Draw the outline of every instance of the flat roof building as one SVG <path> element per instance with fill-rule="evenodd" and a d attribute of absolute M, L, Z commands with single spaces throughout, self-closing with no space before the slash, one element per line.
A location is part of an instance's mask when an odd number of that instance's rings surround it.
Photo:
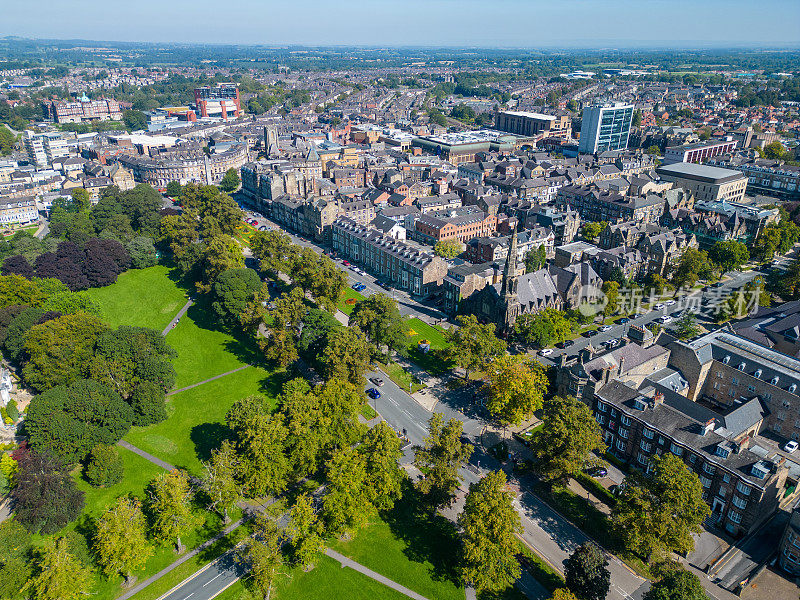
<path fill-rule="evenodd" d="M 674 183 L 676 187 L 681 187 L 693 193 L 697 202 L 705 200 L 714 201 L 738 202 L 743 199 L 747 183 L 747 177 L 738 171 L 705 165 L 684 162 L 667 165 L 663 165 L 656 168 L 656 172 L 663 180 Z"/>
<path fill-rule="evenodd" d="M 686 163 L 702 163 L 711 158 L 734 151 L 739 143 L 735 140 L 724 140 L 720 141 L 709 141 L 677 146 L 667 147 L 665 152 L 664 165 L 683 162 Z"/>
<path fill-rule="evenodd" d="M 556 137 L 568 140 L 571 136 L 571 119 L 567 116 L 554 116 L 531 112 L 521 111 L 500 111 L 496 113 L 495 127 L 499 130 L 520 135 L 550 137 Z"/>

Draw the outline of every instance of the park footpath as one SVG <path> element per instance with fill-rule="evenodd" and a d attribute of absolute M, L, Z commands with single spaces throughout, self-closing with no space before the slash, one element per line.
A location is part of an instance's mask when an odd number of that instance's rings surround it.
<path fill-rule="evenodd" d="M 277 502 L 278 498 L 273 498 L 255 508 L 252 504 L 240 503 L 240 507 L 247 515 L 230 524 L 221 532 L 197 546 L 160 571 L 118 596 L 115 600 L 128 600 L 187 561 L 227 536 L 257 514 Z M 429 600 L 429 599 L 335 551 L 327 548 L 324 553 L 331 558 L 339 562 L 342 568 L 348 567 L 414 600 Z M 162 460 L 124 440 L 119 440 L 118 445 L 134 453 L 167 471 L 175 470 L 175 466 Z M 250 367 L 249 364 L 182 388 L 170 391 L 167 396 L 194 388 Z M 163 337 L 178 324 L 180 319 L 195 302 L 190 298 L 161 333 Z M 178 584 L 175 589 L 183 585 L 214 563 L 219 561 L 236 549 L 225 552 Z M 367 422 L 371 426 L 380 421 L 380 416 Z M 471 599 L 468 591 L 467 600 Z"/>

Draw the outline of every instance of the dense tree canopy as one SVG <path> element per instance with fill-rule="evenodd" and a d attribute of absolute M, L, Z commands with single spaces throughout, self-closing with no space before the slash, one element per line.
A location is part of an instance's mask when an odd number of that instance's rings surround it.
<path fill-rule="evenodd" d="M 525 361 L 521 355 L 499 355 L 489 363 L 485 371 L 487 378 L 485 389 L 487 400 L 486 406 L 489 412 L 504 424 L 518 424 L 532 416 L 534 412 L 540 408 L 548 387 L 548 380 L 544 367 L 536 361 Z"/>
<path fill-rule="evenodd" d="M 92 380 L 79 380 L 69 386 L 61 385 L 48 390 L 34 398 L 29 405 L 25 422 L 25 429 L 33 449 L 39 452 L 47 452 L 59 457 L 66 463 L 73 463 L 81 460 L 98 444 L 114 444 L 128 432 L 133 421 L 133 410 L 118 394 L 105 385 Z"/>

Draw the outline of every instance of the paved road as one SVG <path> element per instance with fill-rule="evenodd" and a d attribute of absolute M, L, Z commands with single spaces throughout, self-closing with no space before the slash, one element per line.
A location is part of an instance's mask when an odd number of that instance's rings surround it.
<path fill-rule="evenodd" d="M 348 284 L 361 283 L 367 287 L 361 293 L 368 296 L 377 293 L 383 293 L 392 297 L 397 301 L 401 315 L 420 318 L 444 320 L 448 317 L 438 308 L 424 304 L 414 299 L 405 291 L 394 289 L 386 290 L 377 284 L 378 279 L 370 274 L 361 275 L 344 266 L 341 259 L 334 259 L 335 263 L 345 272 L 348 278 Z M 329 249 L 281 227 L 274 222 L 258 213 L 248 209 L 258 220 L 257 226 L 265 225 L 270 228 L 280 229 L 284 233 L 288 235 L 294 244 L 304 247 L 312 248 L 321 253 Z"/>
<path fill-rule="evenodd" d="M 237 561 L 235 552 L 229 551 L 211 563 L 203 570 L 194 574 L 191 578 L 184 581 L 164 595 L 158 600 L 208 600 L 216 596 L 243 576 L 246 572 L 244 566 Z"/>
<path fill-rule="evenodd" d="M 526 542 L 541 555 L 546 557 L 557 570 L 563 572 L 563 563 L 574 549 L 589 538 L 531 493 L 525 490 L 515 505 L 520 514 L 524 530 L 523 536 Z M 446 419 L 454 417 L 464 422 L 464 431 L 477 448 L 469 465 L 460 471 L 464 481 L 463 486 L 466 490 L 470 483 L 476 482 L 489 471 L 498 469 L 502 466 L 479 448 L 479 440 L 485 423 L 479 414 L 469 414 L 470 396 L 460 389 L 443 394 L 435 407 L 435 411 L 443 413 Z M 380 388 L 381 398 L 371 402 L 391 427 L 400 431 L 405 429 L 412 444 L 420 444 L 427 432 L 427 423 L 432 414 L 384 375 L 384 385 Z M 607 600 L 639 600 L 649 586 L 646 580 L 634 574 L 619 560 L 612 556 L 609 561 L 612 578 L 612 588 Z M 402 463 L 413 461 L 413 448 L 407 447 Z M 530 485 L 522 485 L 521 489 L 527 489 Z M 368 373 L 369 378 L 376 373 Z M 463 407 L 468 414 L 461 411 Z"/>

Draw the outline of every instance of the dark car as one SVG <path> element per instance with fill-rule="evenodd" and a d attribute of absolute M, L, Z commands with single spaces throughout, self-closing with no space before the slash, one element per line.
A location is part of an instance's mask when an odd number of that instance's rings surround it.
<path fill-rule="evenodd" d="M 599 332 L 596 330 L 590 330 L 582 334 L 586 337 L 593 337 L 597 335 L 598 335 Z"/>
<path fill-rule="evenodd" d="M 627 324 L 630 320 L 629 318 L 625 317 L 622 318 L 618 320 L 619 325 L 620 324 Z"/>
<path fill-rule="evenodd" d="M 605 467 L 597 466 L 598 467 L 593 467 L 586 470 L 587 474 L 593 477 L 604 477 L 609 473 Z"/>
<path fill-rule="evenodd" d="M 556 344 L 557 348 L 565 349 L 570 347 L 574 345 L 574 341 L 572 340 L 565 340 L 564 342 Z"/>
<path fill-rule="evenodd" d="M 379 399 L 381 396 L 380 392 L 376 389 L 374 388 L 368 388 L 370 389 L 366 390 L 366 394 L 372 399 Z"/>

